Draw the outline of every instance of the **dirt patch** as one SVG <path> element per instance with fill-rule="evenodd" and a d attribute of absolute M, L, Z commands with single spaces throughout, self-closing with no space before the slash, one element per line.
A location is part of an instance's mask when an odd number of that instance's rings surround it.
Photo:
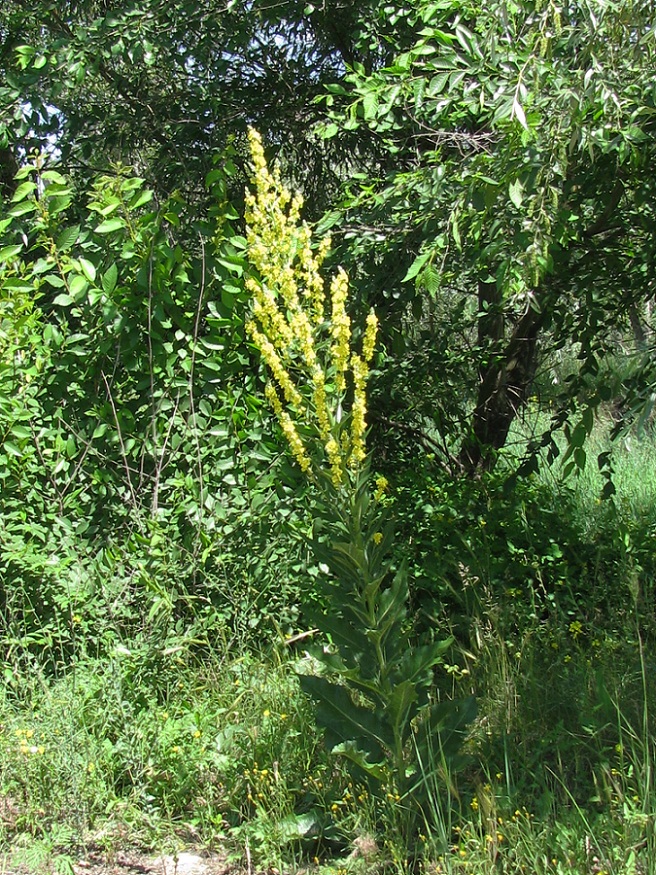
<path fill-rule="evenodd" d="M 108 855 L 101 852 L 89 852 L 73 864 L 73 872 L 77 875 L 241 875 L 242 871 L 239 867 L 229 863 L 224 855 L 191 850 L 176 854 L 178 855 L 145 853 L 137 850 L 131 850 Z M 23 865 L 15 858 L 3 861 L 0 855 L 0 874 L 5 875 L 44 875 L 62 870 L 54 859 L 50 865 L 44 864 L 36 871 Z"/>
<path fill-rule="evenodd" d="M 215 854 L 202 854 L 188 851 L 173 855 L 152 856 L 135 853 L 116 854 L 111 861 L 92 855 L 74 865 L 75 875 L 229 875 L 237 875 L 237 870 L 226 861 L 225 857 Z"/>

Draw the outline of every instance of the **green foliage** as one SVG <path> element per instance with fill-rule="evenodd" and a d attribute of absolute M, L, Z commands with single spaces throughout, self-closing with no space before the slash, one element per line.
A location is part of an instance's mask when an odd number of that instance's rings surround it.
<path fill-rule="evenodd" d="M 12 658 L 25 649 L 43 654 L 55 665 L 84 639 L 93 651 L 155 622 L 160 631 L 205 640 L 209 626 L 221 627 L 227 644 L 295 625 L 298 557 L 286 548 L 284 530 L 297 523 L 281 510 L 279 539 L 271 536 L 271 508 L 290 493 L 279 481 L 275 447 L 264 441 L 259 400 L 250 392 L 253 382 L 243 344 L 243 324 L 234 304 L 241 299 L 242 240 L 229 226 L 234 214 L 225 200 L 225 176 L 218 165 L 210 180 L 216 203 L 213 214 L 195 227 L 199 253 L 190 255 L 185 240 L 185 204 L 177 197 L 153 211 L 151 194 L 139 179 L 120 169 L 95 181 L 84 215 L 72 211 L 72 189 L 60 174 L 37 163 L 21 170 L 19 186 L 3 220 L 5 259 L 0 267 L 1 349 L 0 376 L 0 477 L 2 484 L 0 602 Z"/>

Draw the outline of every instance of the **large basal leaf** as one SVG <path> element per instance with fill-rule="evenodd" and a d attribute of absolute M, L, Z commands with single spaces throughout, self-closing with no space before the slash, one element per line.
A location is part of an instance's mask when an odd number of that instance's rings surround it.
<path fill-rule="evenodd" d="M 307 610 L 306 615 L 309 622 L 317 626 L 324 634 L 329 635 L 334 645 L 338 648 L 340 655 L 347 664 L 359 665 L 361 655 L 372 649 L 370 644 L 361 628 L 353 626 L 348 620 L 339 614 L 325 614 L 317 610 Z"/>
<path fill-rule="evenodd" d="M 417 692 L 414 684 L 407 680 L 394 686 L 390 695 L 386 711 L 387 718 L 391 724 L 396 737 L 407 740 L 411 729 L 411 721 L 416 715 Z"/>
<path fill-rule="evenodd" d="M 373 762 L 368 758 L 367 754 L 358 748 L 355 742 L 351 741 L 334 746 L 331 753 L 343 756 L 348 759 L 371 778 L 381 782 L 386 781 L 389 777 L 389 768 L 385 761 L 377 762 Z"/>
<path fill-rule="evenodd" d="M 316 715 L 319 725 L 325 729 L 326 742 L 331 748 L 343 742 L 353 741 L 359 749 L 381 760 L 384 758 L 384 749 L 392 747 L 393 737 L 390 728 L 380 714 L 355 704 L 346 689 L 323 678 L 301 675 L 299 679 L 303 691 L 312 697 L 316 705 Z"/>
<path fill-rule="evenodd" d="M 453 639 L 449 638 L 443 641 L 435 642 L 425 645 L 406 649 L 398 663 L 394 668 L 394 679 L 396 683 L 407 678 L 422 687 L 427 687 L 433 683 L 432 669 L 442 662 L 442 654 L 451 646 Z"/>

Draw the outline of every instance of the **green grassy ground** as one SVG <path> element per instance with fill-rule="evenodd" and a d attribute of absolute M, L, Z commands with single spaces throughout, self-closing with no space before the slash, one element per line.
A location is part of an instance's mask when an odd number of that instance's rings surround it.
<path fill-rule="evenodd" d="M 656 683 L 653 566 L 656 541 L 656 446 L 631 436 L 615 452 L 615 505 L 599 501 L 600 478 L 593 465 L 563 486 L 552 469 L 503 510 L 488 493 L 486 510 L 470 504 L 466 543 L 461 529 L 452 537 L 462 586 L 476 591 L 465 633 L 460 634 L 437 683 L 442 692 L 477 695 L 480 710 L 457 771 L 450 775 L 426 763 L 426 826 L 416 837 L 426 873 L 638 875 L 656 871 Z M 0 696 L 0 850 L 35 873 L 67 872 L 91 842 L 109 853 L 130 842 L 176 850 L 191 842 L 225 848 L 237 865 L 247 859 L 253 871 L 309 869 L 328 874 L 402 870 L 411 852 L 397 824 L 402 799 L 376 798 L 323 748 L 309 702 L 301 695 L 295 672 L 305 641 L 289 646 L 273 631 L 267 645 L 225 649 L 211 633 L 189 641 L 162 638 L 155 628 L 98 656 L 81 642 L 69 657 L 69 671 L 48 672 L 21 642 L 13 628 L 14 639 L 5 639 L 4 686 Z M 428 523 L 428 539 L 449 529 L 436 500 Z"/>

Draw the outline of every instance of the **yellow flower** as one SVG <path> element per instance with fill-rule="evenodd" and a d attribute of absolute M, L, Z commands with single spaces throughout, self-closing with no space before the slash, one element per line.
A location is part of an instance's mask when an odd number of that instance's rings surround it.
<path fill-rule="evenodd" d="M 325 444 L 325 448 L 331 469 L 331 478 L 335 487 L 339 487 L 343 479 L 343 469 L 340 449 L 335 439 L 331 437 Z"/>
<path fill-rule="evenodd" d="M 374 544 L 378 545 L 382 542 L 383 538 L 383 534 L 380 532 L 375 532 L 372 537 Z"/>
<path fill-rule="evenodd" d="M 314 387 L 313 400 L 319 429 L 319 433 L 324 445 L 328 442 L 330 435 L 330 418 L 328 410 L 325 383 L 325 374 L 319 365 L 315 365 L 312 374 L 312 380 Z"/>

